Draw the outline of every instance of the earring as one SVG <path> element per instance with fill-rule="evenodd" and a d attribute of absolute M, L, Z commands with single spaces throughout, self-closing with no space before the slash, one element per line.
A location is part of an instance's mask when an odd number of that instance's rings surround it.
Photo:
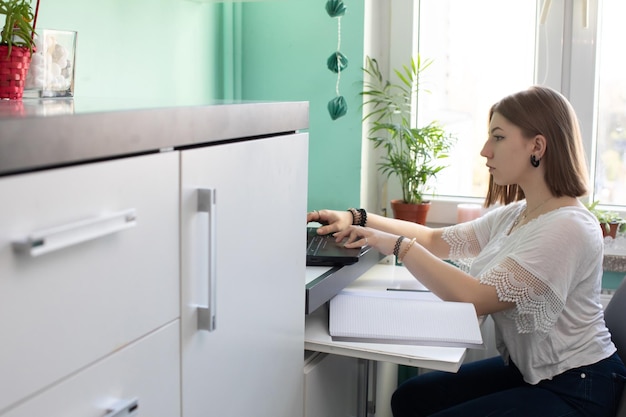
<path fill-rule="evenodd" d="M 535 155 L 531 155 L 530 158 L 530 162 L 532 166 L 536 168 L 537 167 L 540 165 L 540 160 L 542 159 L 537 159 Z"/>

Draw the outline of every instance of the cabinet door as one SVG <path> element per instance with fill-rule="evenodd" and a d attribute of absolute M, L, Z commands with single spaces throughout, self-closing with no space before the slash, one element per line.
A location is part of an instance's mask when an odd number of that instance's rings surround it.
<path fill-rule="evenodd" d="M 183 417 L 217 416 L 224 417 L 258 416 L 289 417 L 302 415 L 303 405 L 302 363 L 304 334 L 305 243 L 308 139 L 306 133 L 213 146 L 181 152 L 181 185 L 182 357 Z M 211 331 L 198 329 L 198 305 L 205 305 L 214 298 L 215 329 Z M 201 189 L 214 190 L 215 204 L 210 215 L 198 210 L 198 199 Z M 215 259 L 209 259 L 209 241 L 215 241 Z M 212 268 L 216 275 L 214 285 L 209 290 L 209 272 Z"/>
<path fill-rule="evenodd" d="M 0 337 L 0 411 L 141 337 L 151 331 L 179 317 L 179 154 L 173 152 L 117 160 L 0 178 Z M 15 251 L 13 244 L 43 231 L 43 237 L 34 249 L 50 246 L 54 250 L 38 256 Z M 134 210 L 131 223 L 124 223 L 125 217 L 116 214 Z"/>

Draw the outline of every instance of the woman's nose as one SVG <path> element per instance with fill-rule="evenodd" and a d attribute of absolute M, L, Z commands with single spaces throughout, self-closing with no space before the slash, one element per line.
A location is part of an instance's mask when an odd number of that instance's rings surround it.
<path fill-rule="evenodd" d="M 480 152 L 480 154 L 482 157 L 489 158 L 492 156 L 492 152 L 489 146 L 489 141 L 486 141 L 483 147 Z"/>

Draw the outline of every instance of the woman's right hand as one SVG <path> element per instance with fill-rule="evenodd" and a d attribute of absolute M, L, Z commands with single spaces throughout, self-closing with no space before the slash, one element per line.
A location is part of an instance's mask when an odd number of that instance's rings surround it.
<path fill-rule="evenodd" d="M 317 222 L 323 225 L 318 228 L 317 233 L 322 235 L 329 234 L 344 230 L 351 226 L 353 222 L 353 214 L 349 211 L 343 211 L 329 210 L 323 209 L 325 210 L 317 210 L 307 213 L 307 222 Z"/>

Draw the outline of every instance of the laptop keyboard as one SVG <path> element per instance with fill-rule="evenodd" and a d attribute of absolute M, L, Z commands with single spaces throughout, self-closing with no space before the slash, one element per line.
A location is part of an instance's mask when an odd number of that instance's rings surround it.
<path fill-rule="evenodd" d="M 316 255 L 320 248 L 322 248 L 326 245 L 328 238 L 324 236 L 310 234 L 308 237 L 307 252 L 308 255 Z"/>

